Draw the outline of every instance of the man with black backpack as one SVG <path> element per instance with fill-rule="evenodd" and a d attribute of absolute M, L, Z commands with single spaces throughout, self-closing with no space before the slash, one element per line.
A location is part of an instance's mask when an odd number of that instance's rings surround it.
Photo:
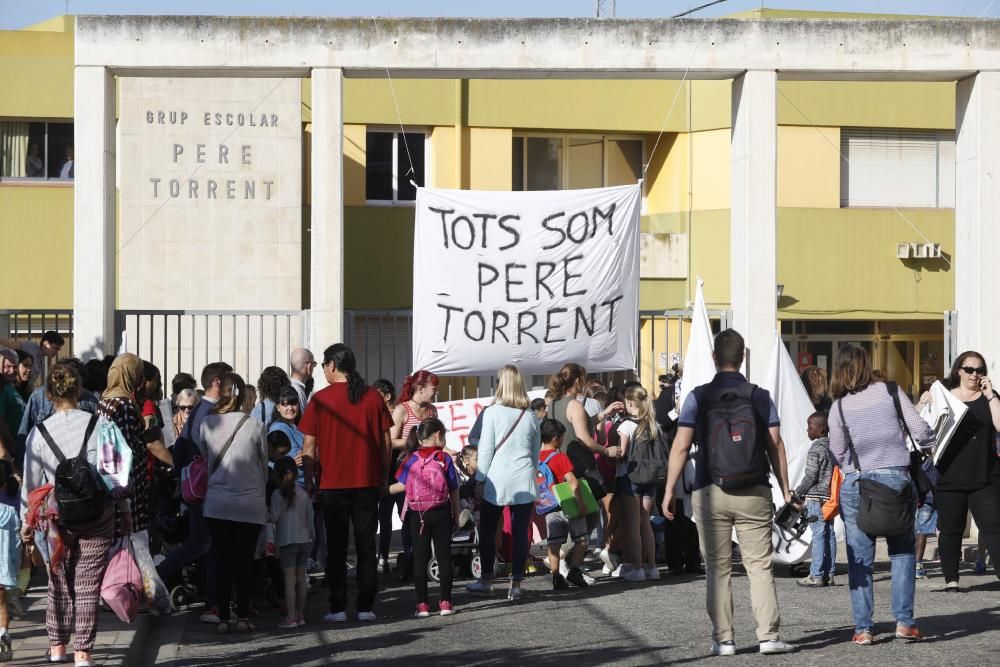
<path fill-rule="evenodd" d="M 745 347 L 741 334 L 729 328 L 716 336 L 713 355 L 718 371 L 712 382 L 695 388 L 683 403 L 671 452 L 663 504 L 664 515 L 671 520 L 674 489 L 686 463 L 692 444 L 696 443 L 693 506 L 707 571 L 707 608 L 713 627 L 713 655 L 735 655 L 736 649 L 733 638 L 731 577 L 732 563 L 732 532 L 735 527 L 749 583 L 761 654 L 772 654 L 792 652 L 796 647 L 779 640 L 780 619 L 772 566 L 772 522 L 774 513 L 769 478 L 768 461 L 786 502 L 790 500 L 786 455 L 780 435 L 777 410 L 767 391 L 749 383 L 739 371 L 744 359 Z"/>

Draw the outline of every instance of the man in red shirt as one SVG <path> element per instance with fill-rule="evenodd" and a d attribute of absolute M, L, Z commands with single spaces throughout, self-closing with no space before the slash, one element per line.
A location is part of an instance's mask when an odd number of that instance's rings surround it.
<path fill-rule="evenodd" d="M 353 525 L 357 563 L 357 589 L 356 610 L 359 621 L 373 621 L 376 617 L 373 611 L 377 588 L 376 536 L 379 498 L 387 479 L 391 448 L 390 431 L 392 420 L 381 394 L 368 386 L 356 370 L 355 355 L 345 344 L 335 344 L 325 350 L 322 366 L 328 386 L 311 397 L 298 426 L 304 435 L 303 460 L 306 491 L 311 493 L 315 487 L 314 466 L 318 456 L 320 467 L 319 487 L 328 543 L 326 579 L 330 588 L 330 611 L 323 620 L 342 623 L 347 620 L 347 583 L 346 568 L 349 525 Z"/>

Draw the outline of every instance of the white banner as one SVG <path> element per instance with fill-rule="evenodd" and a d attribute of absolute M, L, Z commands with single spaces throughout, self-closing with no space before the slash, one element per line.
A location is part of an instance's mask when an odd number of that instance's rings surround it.
<path fill-rule="evenodd" d="M 414 366 L 444 375 L 490 374 L 509 362 L 516 364 L 527 374 L 550 373 L 570 361 L 582 364 L 591 372 L 632 369 L 636 360 L 638 327 L 640 185 L 566 191 L 500 192 L 418 189 L 414 249 L 413 343 Z"/>

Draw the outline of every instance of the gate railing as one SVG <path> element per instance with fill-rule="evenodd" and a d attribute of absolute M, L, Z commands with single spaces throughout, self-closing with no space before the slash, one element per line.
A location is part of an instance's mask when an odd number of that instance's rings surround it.
<path fill-rule="evenodd" d="M 131 352 L 156 365 L 160 370 L 166 393 L 172 377 L 179 372 L 191 373 L 197 380 L 204 365 L 216 361 L 226 361 L 250 384 L 255 384 L 263 367 L 276 366 L 288 370 L 289 353 L 294 349 L 303 346 L 307 329 L 306 312 L 278 310 L 229 311 L 181 310 L 123 310 L 116 313 L 116 339 L 120 343 L 119 351 Z"/>

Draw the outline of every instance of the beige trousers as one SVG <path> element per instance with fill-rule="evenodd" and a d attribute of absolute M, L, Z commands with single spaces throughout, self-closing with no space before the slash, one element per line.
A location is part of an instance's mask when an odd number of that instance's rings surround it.
<path fill-rule="evenodd" d="M 773 507 L 770 487 L 760 485 L 726 492 L 713 483 L 693 493 L 693 506 L 707 577 L 707 610 L 713 626 L 713 638 L 715 642 L 733 641 L 733 603 L 731 585 L 732 559 L 732 533 L 735 528 L 745 569 L 750 583 L 751 600 L 759 642 L 778 639 L 780 621 L 772 563 L 772 529 Z"/>

